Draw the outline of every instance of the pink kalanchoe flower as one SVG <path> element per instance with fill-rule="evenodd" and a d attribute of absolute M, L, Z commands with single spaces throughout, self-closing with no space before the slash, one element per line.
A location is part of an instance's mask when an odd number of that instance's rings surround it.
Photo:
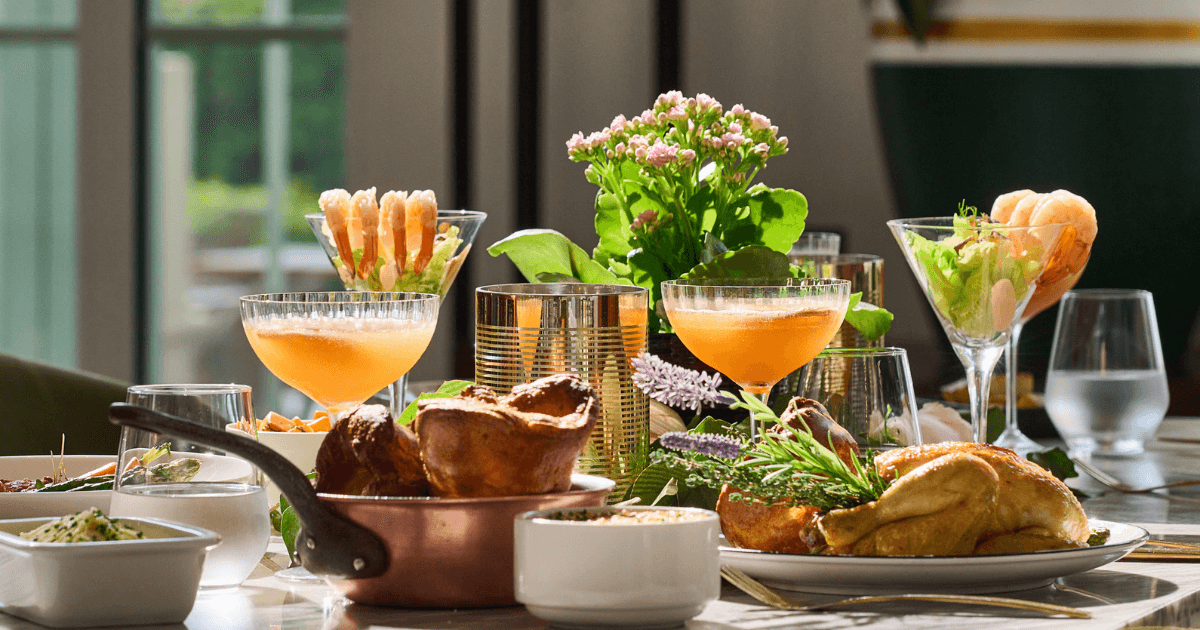
<path fill-rule="evenodd" d="M 680 148 L 676 145 L 663 143 L 659 141 L 649 148 L 645 160 L 653 166 L 661 168 L 675 161 L 677 157 L 677 153 Z"/>
<path fill-rule="evenodd" d="M 657 220 L 657 211 L 650 209 L 652 210 L 647 210 L 638 215 L 631 224 L 631 229 L 637 229 L 652 223 Z"/>
<path fill-rule="evenodd" d="M 777 135 L 778 131 L 778 127 L 773 125 L 769 128 L 771 135 Z"/>
<path fill-rule="evenodd" d="M 585 141 L 587 146 L 590 148 L 594 148 L 605 144 L 609 138 L 609 134 L 602 131 L 598 132 L 594 132 L 587 137 Z"/>
<path fill-rule="evenodd" d="M 581 131 L 571 136 L 572 137 L 565 143 L 570 153 L 575 152 L 583 148 L 584 142 L 584 137 Z"/>
<path fill-rule="evenodd" d="M 706 113 L 710 111 L 714 111 L 719 113 L 723 110 L 721 104 L 712 97 L 703 93 L 701 93 L 696 96 L 695 100 L 697 108 L 701 113 Z"/>
<path fill-rule="evenodd" d="M 722 136 L 722 140 L 725 145 L 731 148 L 736 148 L 746 142 L 746 138 L 740 133 L 727 133 Z"/>
<path fill-rule="evenodd" d="M 771 124 L 769 119 L 761 114 L 754 112 L 750 113 L 750 121 L 751 129 L 756 131 L 769 128 Z"/>
<path fill-rule="evenodd" d="M 665 113 L 666 119 L 676 121 L 688 119 L 688 115 L 686 109 L 681 105 L 676 105 Z"/>
<path fill-rule="evenodd" d="M 635 135 L 629 138 L 629 148 L 635 150 L 639 148 L 646 148 L 649 146 L 649 142 L 646 136 L 642 135 Z"/>
<path fill-rule="evenodd" d="M 648 149 L 644 147 L 638 147 L 635 151 L 635 157 L 639 160 L 645 160 L 647 157 Z"/>
<path fill-rule="evenodd" d="M 730 124 L 728 128 L 730 132 L 735 133 L 742 133 L 743 129 L 741 125 L 735 121 Z"/>
<path fill-rule="evenodd" d="M 624 132 L 628 122 L 624 115 L 618 115 L 613 120 L 609 127 L 610 131 L 615 134 Z"/>
<path fill-rule="evenodd" d="M 655 107 L 670 108 L 684 101 L 684 98 L 681 92 L 677 90 L 672 90 L 660 95 L 656 100 Z"/>
<path fill-rule="evenodd" d="M 712 148 L 716 149 L 720 149 L 724 147 L 724 143 L 721 138 L 717 137 L 718 138 L 710 138 L 707 142 Z"/>
<path fill-rule="evenodd" d="M 686 149 L 678 153 L 680 159 L 684 161 L 685 165 L 691 165 L 694 161 L 696 157 L 695 151 L 691 149 Z"/>
<path fill-rule="evenodd" d="M 736 116 L 741 116 L 746 114 L 747 110 L 744 109 L 743 105 L 739 103 L 735 105 L 731 108 L 730 113 Z"/>
<path fill-rule="evenodd" d="M 613 148 L 614 152 L 618 155 L 623 155 L 626 150 L 626 146 L 624 142 L 620 142 Z"/>
<path fill-rule="evenodd" d="M 786 148 L 788 144 L 788 139 L 785 135 L 784 137 L 780 137 L 777 141 L 780 146 L 784 148 Z"/>
<path fill-rule="evenodd" d="M 754 151 L 758 153 L 761 157 L 765 158 L 769 156 L 770 147 L 766 142 L 757 144 L 754 148 Z"/>

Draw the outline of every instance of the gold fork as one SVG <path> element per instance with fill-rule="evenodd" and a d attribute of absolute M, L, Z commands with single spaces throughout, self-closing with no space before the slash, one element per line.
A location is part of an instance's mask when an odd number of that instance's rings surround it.
<path fill-rule="evenodd" d="M 729 566 L 721 567 L 721 575 L 736 587 L 760 602 L 781 610 L 808 612 L 819 611 L 850 605 L 902 601 L 921 601 L 1007 607 L 1084 619 L 1092 618 L 1091 613 L 1079 609 L 1051 604 L 1002 597 L 938 594 L 919 594 L 855 597 L 819 605 L 803 605 L 780 595 L 740 570 Z"/>
<path fill-rule="evenodd" d="M 1072 462 L 1090 476 L 1101 484 L 1118 491 L 1128 493 L 1144 493 L 1159 489 L 1163 489 L 1196 485 L 1200 485 L 1200 479 L 1181 481 L 1153 486 L 1137 488 L 1126 484 L 1082 459 L 1072 458 Z"/>

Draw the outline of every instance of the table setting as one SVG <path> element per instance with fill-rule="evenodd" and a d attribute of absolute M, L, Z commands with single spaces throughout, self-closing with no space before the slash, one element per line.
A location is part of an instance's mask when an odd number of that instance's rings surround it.
<path fill-rule="evenodd" d="M 586 163 L 585 180 L 596 187 L 597 248 L 590 254 L 555 230 L 522 229 L 486 248 L 493 260 L 510 260 L 528 282 L 476 287 L 474 377 L 435 383 L 410 401 L 406 376 L 431 343 L 445 295 L 470 252 L 484 212 L 438 209 L 434 191 L 326 190 L 308 221 L 344 291 L 257 293 L 239 298 L 244 333 L 262 365 L 322 408 L 310 419 L 255 408 L 250 387 L 234 384 L 134 385 L 109 414 L 122 433 L 114 453 L 0 458 L 0 606 L 0 628 L 123 626 L 209 628 L 602 628 L 929 627 L 1116 628 L 1134 625 L 1189 626 L 1200 613 L 1200 421 L 1166 416 L 1168 394 L 1152 294 L 1134 289 L 1078 289 L 1102 213 L 1070 191 L 1003 193 L 986 213 L 964 202 L 941 215 L 886 224 L 964 368 L 969 403 L 965 410 L 916 397 L 907 350 L 884 343 L 894 317 L 883 306 L 883 256 L 840 252 L 838 235 L 804 232 L 809 206 L 801 192 L 755 182 L 769 158 L 787 153 L 788 141 L 765 115 L 706 96 L 667 92 L 642 113 L 566 141 L 569 159 Z M 1015 378 L 1008 378 L 1003 433 L 987 432 L 993 373 L 1003 355 L 1013 376 L 1021 326 L 1054 304 L 1060 304 L 1043 400 L 1061 440 L 1035 442 L 1016 427 Z M 95 585 L 86 601 L 62 596 Z"/>

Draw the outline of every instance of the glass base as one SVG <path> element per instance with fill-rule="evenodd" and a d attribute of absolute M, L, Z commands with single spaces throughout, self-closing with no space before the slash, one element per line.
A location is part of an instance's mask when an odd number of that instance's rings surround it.
<path fill-rule="evenodd" d="M 1134 457 L 1140 455 L 1144 452 L 1144 441 L 1134 438 L 1110 440 L 1098 440 L 1092 437 L 1067 439 L 1067 443 L 1069 455 L 1073 457 Z"/>
<path fill-rule="evenodd" d="M 993 443 L 993 445 L 1014 450 L 1019 456 L 1026 457 L 1029 453 L 1047 450 L 1045 447 L 1028 437 L 1015 427 L 1009 427 L 1002 432 Z"/>
<path fill-rule="evenodd" d="M 277 571 L 274 576 L 285 580 L 299 582 L 322 582 L 323 578 L 312 573 L 302 566 L 299 566 Z"/>

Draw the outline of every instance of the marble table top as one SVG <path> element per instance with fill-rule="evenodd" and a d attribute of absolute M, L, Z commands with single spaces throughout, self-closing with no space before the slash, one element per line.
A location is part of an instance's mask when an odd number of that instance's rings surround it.
<path fill-rule="evenodd" d="M 1004 595 L 1090 610 L 1093 620 L 1048 618 L 1041 614 L 1005 609 L 933 603 L 890 603 L 859 607 L 843 612 L 793 613 L 767 608 L 725 584 L 721 599 L 711 604 L 685 627 L 691 630 L 835 629 L 844 628 L 961 628 L 969 624 L 972 629 L 1112 629 L 1130 627 L 1200 627 L 1200 561 L 1121 561 L 1092 571 L 1064 578 L 1049 587 Z M 336 628 L 375 629 L 463 629 L 524 630 L 550 627 L 519 607 L 455 611 L 396 609 L 350 604 L 325 583 L 295 582 L 279 579 L 261 565 L 242 587 L 230 591 L 200 595 L 185 625 L 188 630 L 272 629 L 323 630 Z M 1083 503 L 1090 517 L 1130 523 L 1146 528 L 1153 538 L 1200 543 L 1200 486 L 1136 495 L 1111 492 L 1089 479 L 1074 479 L 1071 485 L 1093 495 Z M 1168 420 L 1159 434 L 1161 438 L 1196 439 L 1197 443 L 1156 440 L 1142 457 L 1117 459 L 1093 458 L 1093 463 L 1130 484 L 1150 484 L 1200 477 L 1200 418 Z M 38 628 L 35 624 L 0 614 L 0 630 Z M 839 598 L 831 596 L 784 593 L 802 603 L 825 603 Z"/>

